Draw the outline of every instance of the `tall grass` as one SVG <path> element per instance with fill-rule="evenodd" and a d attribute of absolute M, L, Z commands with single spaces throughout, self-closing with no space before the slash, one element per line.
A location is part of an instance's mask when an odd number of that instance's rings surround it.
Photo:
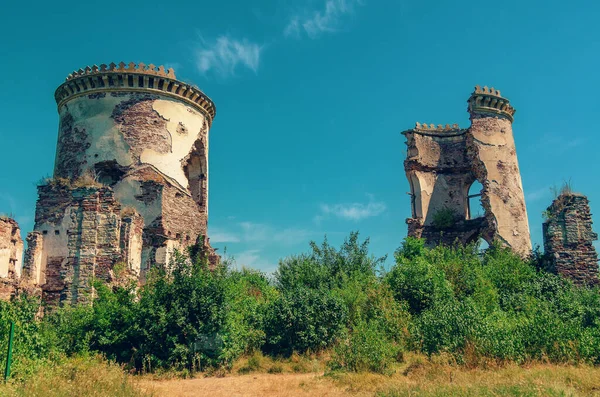
<path fill-rule="evenodd" d="M 8 397 L 16 396 L 41 397 L 92 396 L 103 397 L 128 397 L 147 396 L 152 395 L 138 390 L 135 386 L 130 376 L 125 373 L 121 366 L 107 361 L 99 356 L 86 357 L 80 356 L 56 361 L 39 361 L 34 364 L 36 371 L 25 381 L 12 381 L 7 384 L 0 384 L 0 395 Z"/>

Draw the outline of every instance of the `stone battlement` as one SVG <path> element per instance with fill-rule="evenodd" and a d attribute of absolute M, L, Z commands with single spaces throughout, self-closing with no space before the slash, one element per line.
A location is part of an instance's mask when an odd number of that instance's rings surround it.
<path fill-rule="evenodd" d="M 482 89 L 478 84 L 468 101 L 468 111 L 471 115 L 476 114 L 502 116 L 506 118 L 512 122 L 514 119 L 514 114 L 516 111 L 510 104 L 508 99 L 502 97 L 500 91 L 486 86 L 485 85 Z"/>
<path fill-rule="evenodd" d="M 146 92 L 173 97 L 188 103 L 207 117 L 210 125 L 216 114 L 216 109 L 213 101 L 197 87 L 177 80 L 173 68 L 165 70 L 164 66 L 146 65 L 142 63 L 136 64 L 132 62 L 127 65 L 122 61 L 118 65 L 114 64 L 86 67 L 68 75 L 65 82 L 56 89 L 55 98 L 59 109 L 72 98 L 99 92 L 113 91 Z"/>
<path fill-rule="evenodd" d="M 406 135 L 408 133 L 414 133 L 426 135 L 453 136 L 454 136 L 463 134 L 466 130 L 460 128 L 458 124 L 444 124 L 446 125 L 437 124 L 439 125 L 423 123 L 416 122 L 414 128 L 401 132 Z"/>

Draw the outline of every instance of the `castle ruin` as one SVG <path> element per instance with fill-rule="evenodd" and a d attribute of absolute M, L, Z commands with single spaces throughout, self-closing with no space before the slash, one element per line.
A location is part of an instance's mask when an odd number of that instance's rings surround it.
<path fill-rule="evenodd" d="M 531 251 L 531 245 L 527 214 L 512 129 L 512 124 L 515 110 L 497 89 L 477 86 L 468 101 L 471 126 L 465 129 L 459 128 L 457 124 L 441 126 L 416 123 L 415 128 L 403 132 L 407 140 L 407 157 L 404 164 L 410 187 L 412 217 L 407 220 L 410 236 L 425 238 L 428 245 L 432 246 L 440 243 L 451 244 L 457 241 L 466 244 L 482 238 L 489 243 L 499 241 L 524 256 Z M 483 210 L 482 216 L 475 216 L 473 209 L 473 199 L 479 199 Z M 482 185 L 482 190 L 469 193 L 476 180 Z"/>
<path fill-rule="evenodd" d="M 44 300 L 51 303 L 75 303 L 88 301 L 93 294 L 92 279 L 111 281 L 115 279 L 115 265 L 119 263 L 129 276 L 142 283 L 152 263 L 167 264 L 175 250 L 183 250 L 207 234 L 208 202 L 208 148 L 209 130 L 215 115 L 215 105 L 199 88 L 177 80 L 173 70 L 148 64 L 115 64 L 87 67 L 71 74 L 55 93 L 60 118 L 54 173 L 51 179 L 39 186 L 34 229 L 27 237 L 28 244 L 23 271 L 29 284 L 41 288 Z M 213 262 L 218 259 L 212 250 L 210 257 Z"/>
<path fill-rule="evenodd" d="M 208 213 L 208 150 L 209 130 L 215 115 L 214 103 L 198 88 L 177 80 L 173 70 L 151 65 L 121 63 L 89 67 L 72 73 L 54 93 L 60 118 L 54 175 L 38 187 L 34 230 L 27 235 L 27 248 L 22 262 L 23 245 L 18 224 L 8 217 L 0 217 L 0 299 L 9 299 L 22 290 L 40 293 L 44 301 L 51 304 L 69 304 L 90 302 L 94 292 L 92 281 L 119 282 L 125 279 L 143 284 L 152 264 L 168 264 L 175 251 L 196 246 L 214 267 L 219 258 L 206 240 Z M 438 126 L 417 123 L 415 128 L 403 132 L 408 149 L 404 165 L 410 188 L 412 217 L 407 220 L 409 236 L 424 238 L 429 246 L 459 242 L 465 245 L 482 238 L 489 243 L 498 241 L 524 256 L 532 252 L 527 215 L 512 129 L 515 110 L 497 89 L 477 86 L 467 102 L 472 126 L 463 130 L 457 124 Z M 582 285 L 598 284 L 598 257 L 592 243 L 597 237 L 593 230 L 587 197 L 564 191 L 547 210 L 547 219 L 543 226 L 544 244 L 549 270 Z M 479 203 L 483 209 L 479 217 L 473 206 Z"/>
<path fill-rule="evenodd" d="M 16 221 L 8 217 L 0 216 L 0 300 L 9 300 L 15 293 L 22 270 L 22 259 L 24 246 L 19 227 Z"/>
<path fill-rule="evenodd" d="M 544 251 L 548 262 L 548 270 L 572 280 L 576 285 L 593 285 L 599 283 L 598 274 L 598 256 L 593 243 L 599 237 L 592 229 L 592 219 L 588 199 L 583 195 L 566 190 L 559 195 L 545 211 L 546 220 L 543 224 Z"/>

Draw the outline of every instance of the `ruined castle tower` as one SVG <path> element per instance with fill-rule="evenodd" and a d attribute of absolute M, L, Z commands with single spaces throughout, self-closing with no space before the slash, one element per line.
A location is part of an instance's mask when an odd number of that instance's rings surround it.
<path fill-rule="evenodd" d="M 477 86 L 467 102 L 472 126 L 463 130 L 456 125 L 437 126 L 417 123 L 415 128 L 402 132 L 406 136 L 408 148 L 405 169 L 411 190 L 412 217 L 407 220 L 410 236 L 425 238 L 429 246 L 441 243 L 451 244 L 457 240 L 464 244 L 483 238 L 489 243 L 498 240 L 524 256 L 532 249 L 524 197 L 512 130 L 512 124 L 515 111 L 507 99 L 502 97 L 500 91 Z M 476 217 L 472 207 L 474 197 L 479 197 L 484 213 Z M 475 181 L 483 186 L 479 192 L 469 192 Z"/>
<path fill-rule="evenodd" d="M 46 301 L 77 302 L 89 300 L 92 280 L 97 278 L 109 281 L 114 278 L 115 264 L 120 263 L 129 274 L 143 282 L 146 270 L 154 263 L 167 263 L 174 249 L 182 249 L 195 243 L 198 237 L 206 235 L 208 210 L 208 147 L 209 129 L 215 116 L 215 105 L 199 88 L 177 80 L 173 71 L 152 65 L 114 64 L 89 67 L 71 74 L 55 93 L 60 121 L 53 179 L 39 187 L 34 230 L 28 237 L 25 270 L 31 283 L 41 286 Z"/>
<path fill-rule="evenodd" d="M 565 191 L 556 198 L 546 210 L 546 220 L 543 224 L 544 251 L 549 261 L 549 270 L 564 277 L 571 279 L 576 285 L 593 285 L 599 282 L 598 256 L 593 243 L 599 237 L 592 229 L 592 219 L 588 199 L 583 195 L 569 191 Z"/>

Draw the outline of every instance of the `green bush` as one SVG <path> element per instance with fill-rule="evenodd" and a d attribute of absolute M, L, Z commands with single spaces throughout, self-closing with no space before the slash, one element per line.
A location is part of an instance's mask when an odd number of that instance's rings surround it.
<path fill-rule="evenodd" d="M 452 287 L 446 279 L 442 270 L 434 264 L 430 263 L 425 257 L 418 256 L 409 261 L 400 261 L 386 276 L 386 281 L 395 297 L 400 302 L 407 302 L 411 313 L 418 314 L 429 307 L 436 302 L 453 297 Z"/>
<path fill-rule="evenodd" d="M 479 257 L 475 246 L 442 246 L 426 249 L 413 239 L 408 239 L 396 253 L 396 264 L 384 279 L 399 302 L 407 302 L 413 315 L 410 325 L 409 345 L 414 349 L 430 354 L 445 352 L 452 354 L 460 362 L 476 358 L 490 358 L 503 361 L 547 360 L 553 362 L 575 363 L 580 362 L 598 362 L 600 311 L 600 296 L 598 288 L 580 288 L 557 276 L 544 272 L 535 261 L 540 259 L 539 255 L 524 260 L 506 248 L 494 245 Z"/>
<path fill-rule="evenodd" d="M 289 290 L 282 293 L 269 306 L 266 313 L 265 324 L 266 342 L 264 348 L 267 353 L 289 355 L 295 351 L 300 353 L 320 351 L 330 346 L 343 331 L 347 320 L 347 309 L 340 298 L 324 290 L 316 290 L 300 287 L 294 290 Z"/>
<path fill-rule="evenodd" d="M 432 221 L 432 225 L 438 229 L 443 230 L 447 229 L 451 227 L 456 223 L 458 218 L 457 214 L 455 210 L 450 208 L 444 207 L 434 213 Z"/>
<path fill-rule="evenodd" d="M 314 289 L 331 289 L 343 286 L 348 279 L 356 275 L 363 276 L 375 276 L 378 269 L 385 262 L 386 257 L 377 258 L 369 254 L 368 248 L 369 244 L 369 238 L 359 244 L 358 237 L 358 232 L 352 232 L 338 251 L 328 243 L 326 238 L 320 247 L 314 242 L 310 243 L 312 253 L 289 257 L 281 261 L 274 277 L 276 286 L 281 290 L 292 290 L 298 287 Z"/>
<path fill-rule="evenodd" d="M 281 260 L 273 279 L 258 271 L 229 269 L 226 263 L 210 271 L 202 254 L 177 255 L 168 267 L 157 266 L 149 273 L 147 284 L 139 289 L 133 285 L 117 287 L 95 284 L 97 296 L 92 305 L 57 308 L 38 318 L 39 299 L 22 296 L 10 302 L 0 302 L 0 360 L 5 360 L 8 325 L 11 320 L 16 322 L 13 374 L 18 380 L 31 376 L 40 365 L 58 357 L 84 355 L 97 352 L 130 368 L 139 370 L 174 369 L 187 373 L 200 369 L 223 371 L 242 355 L 252 356 L 264 352 L 274 356 L 323 351 L 335 346 L 330 368 L 341 370 L 386 372 L 403 351 L 414 351 L 429 354 L 448 353 L 458 362 L 475 364 L 489 360 L 523 362 L 538 360 L 560 363 L 600 363 L 600 293 L 598 288 L 578 287 L 560 277 L 543 271 L 542 256 L 535 253 L 525 260 L 495 243 L 481 255 L 475 245 L 426 248 L 422 240 L 407 238 L 395 254 L 395 263 L 387 273 L 380 269 L 385 258 L 375 258 L 368 250 L 369 239 L 359 242 L 358 233 L 352 233 L 337 250 L 325 240 L 320 246 L 312 242 L 308 252 Z"/>
<path fill-rule="evenodd" d="M 227 274 L 226 281 L 226 289 L 227 311 L 225 327 L 224 350 L 223 360 L 231 362 L 241 355 L 250 353 L 261 348 L 265 342 L 266 337 L 264 328 L 265 314 L 268 306 L 278 295 L 277 291 L 270 283 L 266 275 L 258 271 L 244 269 L 240 271 L 232 271 Z"/>
<path fill-rule="evenodd" d="M 334 370 L 344 370 L 356 372 L 363 372 L 367 371 L 379 373 L 387 373 L 393 363 L 400 360 L 402 350 L 400 345 L 386 337 L 386 333 L 379 323 L 375 321 L 369 322 L 361 322 L 357 325 L 346 339 L 341 341 L 334 349 L 333 357 L 329 363 L 329 367 Z"/>

